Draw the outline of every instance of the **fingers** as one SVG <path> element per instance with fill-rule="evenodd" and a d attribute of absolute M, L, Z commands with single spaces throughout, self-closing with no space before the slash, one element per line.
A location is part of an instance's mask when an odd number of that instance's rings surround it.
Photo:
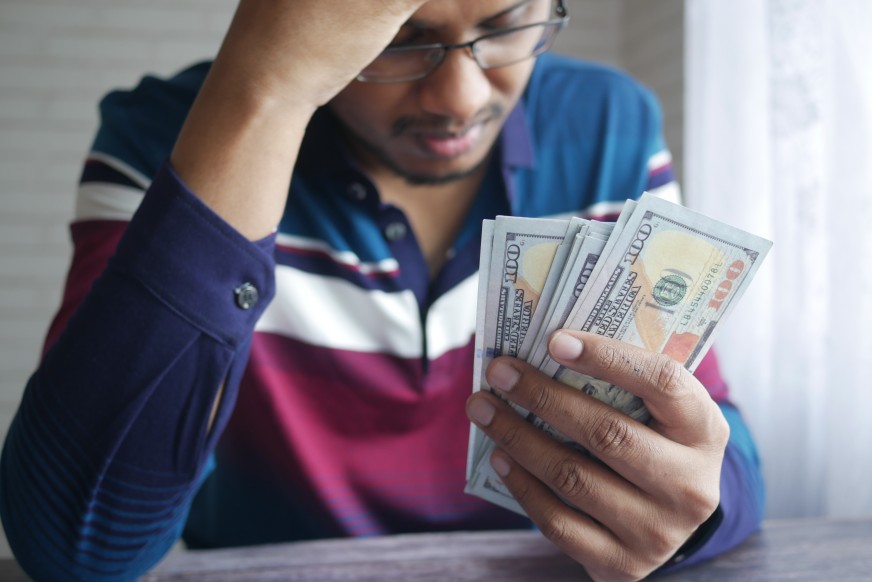
<path fill-rule="evenodd" d="M 322 105 L 349 83 L 365 66 L 385 48 L 404 22 L 423 4 L 426 0 L 373 0 L 350 2 L 342 0 L 288 0 L 276 2 L 264 2 L 257 0 L 241 0 L 216 62 L 221 67 L 232 63 L 235 78 L 248 82 L 260 92 L 268 93 L 274 100 L 291 102 L 294 106 L 315 104 Z"/>
<path fill-rule="evenodd" d="M 479 424 L 501 448 L 493 453 L 491 463 L 505 485 L 545 536 L 586 568 L 595 579 L 639 579 L 668 559 L 693 528 L 693 522 L 678 528 L 663 528 L 662 515 L 649 496 L 595 460 L 559 443 L 526 421 L 493 395 L 480 393 L 469 399 L 468 411 L 473 418 L 480 418 L 487 424 Z"/>
<path fill-rule="evenodd" d="M 561 330 L 552 335 L 549 344 L 549 351 L 553 359 L 566 368 L 616 385 L 641 398 L 653 418 L 652 427 L 675 441 L 685 445 L 705 447 L 710 445 L 722 449 L 729 435 L 728 427 L 720 411 L 703 386 L 682 366 L 667 356 L 636 347 L 627 343 L 588 333 L 566 330 Z"/>
<path fill-rule="evenodd" d="M 670 469 L 677 445 L 640 423 L 575 389 L 549 378 L 523 362 L 507 358 L 500 358 L 492 363 L 487 372 L 488 382 L 511 400 L 546 422 L 558 432 L 581 446 L 627 480 L 646 490 L 659 486 L 661 471 Z M 496 426 L 507 427 L 514 426 L 514 417 L 509 425 L 497 425 L 486 433 L 514 456 L 520 454 L 511 438 L 496 433 Z M 531 426 L 533 430 L 524 432 L 526 438 L 533 439 L 539 430 Z M 543 472 L 530 469 L 541 476 Z"/>
<path fill-rule="evenodd" d="M 528 515 L 543 535 L 573 559 L 582 564 L 593 580 L 613 581 L 620 580 L 641 580 L 669 559 L 689 536 L 692 529 L 675 529 L 665 528 L 655 520 L 635 520 L 631 538 L 614 533 L 614 518 L 622 516 L 626 522 L 632 522 L 638 515 L 628 510 L 618 511 L 611 520 L 601 521 L 571 507 L 559 500 L 543 483 L 499 449 L 494 454 L 494 463 L 504 462 L 509 471 L 501 478 L 504 484 L 524 508 Z"/>
<path fill-rule="evenodd" d="M 635 539 L 639 529 L 638 516 L 649 512 L 650 502 L 641 490 L 593 458 L 557 441 L 516 414 L 493 395 L 483 393 L 470 399 L 468 413 L 502 449 L 522 467 L 550 489 L 556 496 L 572 506 L 582 510 L 599 522 L 606 523 L 621 539 Z M 493 460 L 494 468 L 503 479 L 506 474 L 505 454 L 496 453 Z M 522 503 L 527 499 L 515 495 L 516 500 Z"/>
<path fill-rule="evenodd" d="M 658 430 L 657 422 L 647 426 L 576 389 L 550 378 L 523 362 L 510 358 L 497 358 L 487 370 L 488 383 L 509 399 L 529 411 L 571 441 L 579 444 L 618 475 L 642 491 L 671 505 L 687 502 L 707 508 L 719 492 L 717 487 L 721 461 L 729 429 L 721 430 L 721 424 L 726 425 L 718 408 L 706 394 L 704 401 L 715 410 L 687 420 L 689 426 L 676 428 L 673 432 L 686 436 L 685 442 L 680 442 L 672 435 Z M 553 477 L 544 463 L 555 462 L 542 454 L 541 437 L 532 426 L 523 433 L 528 442 L 521 444 L 518 435 L 500 434 L 496 427 L 502 426 L 507 430 L 522 420 L 510 409 L 511 421 L 504 426 L 495 421 L 486 433 L 533 473 L 553 486 Z M 583 350 L 578 355 L 578 362 L 586 357 Z M 577 367 L 583 372 L 588 371 L 582 366 Z M 716 427 L 709 434 L 709 426 Z"/>
<path fill-rule="evenodd" d="M 596 579 L 595 572 L 606 569 L 601 566 L 609 562 L 616 563 L 621 561 L 624 551 L 618 538 L 584 513 L 573 510 L 560 500 L 540 481 L 506 455 L 498 451 L 494 455 L 494 465 L 503 462 L 508 471 L 501 479 L 515 498 L 525 509 L 527 514 L 544 536 L 569 556 L 584 566 L 588 573 Z M 604 579 L 617 579 L 613 576 Z"/>
<path fill-rule="evenodd" d="M 607 385 L 617 385 L 642 398 L 654 418 L 647 426 L 578 389 L 553 379 L 520 360 L 504 357 L 495 359 L 487 369 L 488 383 L 505 398 L 529 411 L 570 441 L 577 443 L 593 456 L 562 443 L 515 412 L 508 404 L 488 392 L 478 392 L 468 399 L 467 413 L 498 446 L 490 462 L 515 498 L 542 531 L 568 554 L 580 562 L 595 579 L 638 579 L 666 561 L 719 504 L 721 466 L 729 432 L 722 413 L 693 375 L 668 358 L 603 337 L 565 330 L 552 336 L 549 347 L 552 357 L 566 369 L 603 380 Z"/>

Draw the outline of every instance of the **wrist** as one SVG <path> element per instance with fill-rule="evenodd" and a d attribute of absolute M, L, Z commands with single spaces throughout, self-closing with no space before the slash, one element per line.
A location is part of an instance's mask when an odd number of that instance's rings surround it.
<path fill-rule="evenodd" d="M 278 95 L 263 83 L 258 83 L 227 68 L 216 66 L 210 72 L 184 124 L 171 155 L 171 164 L 188 188 L 215 212 L 247 238 L 255 240 L 270 234 L 279 222 L 285 204 L 292 171 L 306 127 L 316 108 L 313 104 Z"/>

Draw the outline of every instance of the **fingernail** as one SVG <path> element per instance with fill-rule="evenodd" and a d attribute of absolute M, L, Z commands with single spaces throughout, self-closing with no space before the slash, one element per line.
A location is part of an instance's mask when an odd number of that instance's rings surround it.
<path fill-rule="evenodd" d="M 568 360 L 573 360 L 578 358 L 581 354 L 583 349 L 583 345 L 581 341 L 573 335 L 563 332 L 557 332 L 552 338 L 549 344 L 549 350 L 552 356 L 557 359 Z"/>
<path fill-rule="evenodd" d="M 506 362 L 496 362 L 491 369 L 488 378 L 492 387 L 496 388 L 504 392 L 509 392 L 514 388 L 520 377 L 520 373 L 514 368 Z"/>
<path fill-rule="evenodd" d="M 490 462 L 492 467 L 495 471 L 500 477 L 505 477 L 509 474 L 511 467 L 508 461 L 501 455 L 496 454 L 491 457 Z"/>
<path fill-rule="evenodd" d="M 484 398 L 479 397 L 472 401 L 469 406 L 469 414 L 475 421 L 483 426 L 488 426 L 491 422 L 495 414 L 495 409 L 493 405 Z"/>

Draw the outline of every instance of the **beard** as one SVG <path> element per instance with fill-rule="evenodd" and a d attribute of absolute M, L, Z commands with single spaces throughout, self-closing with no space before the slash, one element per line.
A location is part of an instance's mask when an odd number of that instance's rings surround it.
<path fill-rule="evenodd" d="M 368 148 L 370 153 L 385 167 L 398 176 L 404 179 L 409 185 L 416 186 L 441 185 L 461 180 L 475 174 L 485 163 L 490 158 L 486 154 L 481 160 L 466 168 L 448 172 L 439 173 L 429 172 L 418 172 L 402 167 L 382 148 L 361 139 L 364 146 Z"/>
<path fill-rule="evenodd" d="M 488 154 L 482 155 L 481 159 L 467 167 L 445 172 L 418 171 L 403 166 L 381 145 L 343 124 L 346 137 L 373 158 L 384 167 L 414 186 L 442 185 L 465 179 L 479 171 L 490 158 Z M 457 128 L 452 120 L 440 117 L 430 118 L 418 118 L 408 116 L 397 119 L 392 126 L 390 134 L 391 138 L 396 138 L 408 133 L 422 131 L 460 133 L 464 128 Z M 474 117 L 465 127 L 470 127 L 477 124 L 500 123 L 503 117 L 504 107 L 499 104 L 491 104 Z M 493 143 L 488 150 L 493 151 Z"/>

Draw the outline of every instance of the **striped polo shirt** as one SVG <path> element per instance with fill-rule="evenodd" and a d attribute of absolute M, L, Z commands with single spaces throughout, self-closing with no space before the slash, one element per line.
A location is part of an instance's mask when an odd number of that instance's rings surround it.
<path fill-rule="evenodd" d="M 341 536 L 368 536 L 402 532 L 530 527 L 526 519 L 463 493 L 469 424 L 463 409 L 471 388 L 481 220 L 501 213 L 534 217 L 573 214 L 602 219 L 617 216 L 624 200 L 648 191 L 675 201 L 679 195 L 661 132 L 661 114 L 652 94 L 618 70 L 546 54 L 538 60 L 526 92 L 506 121 L 485 179 L 440 273 L 432 277 L 404 212 L 381 201 L 377 189 L 348 153 L 329 109 L 318 110 L 308 129 L 289 189 L 287 208 L 274 236 L 249 242 L 199 202 L 165 161 L 210 64 L 199 64 L 169 79 L 145 78 L 132 90 L 111 92 L 101 103 L 102 123 L 82 174 L 72 232 L 74 254 L 60 310 L 48 335 L 44 359 L 30 382 L 6 443 L 0 478 L 0 508 L 12 549 L 29 572 L 53 578 L 123 579 L 145 572 L 183 534 L 190 547 L 215 547 Z M 740 418 L 726 401 L 727 392 L 712 354 L 696 373 L 728 415 L 734 432 L 725 463 L 723 514 L 735 522 L 723 537 L 709 543 L 711 553 L 728 547 L 756 526 L 761 506 L 754 448 Z M 206 427 L 220 385 L 225 387 L 212 431 Z"/>

